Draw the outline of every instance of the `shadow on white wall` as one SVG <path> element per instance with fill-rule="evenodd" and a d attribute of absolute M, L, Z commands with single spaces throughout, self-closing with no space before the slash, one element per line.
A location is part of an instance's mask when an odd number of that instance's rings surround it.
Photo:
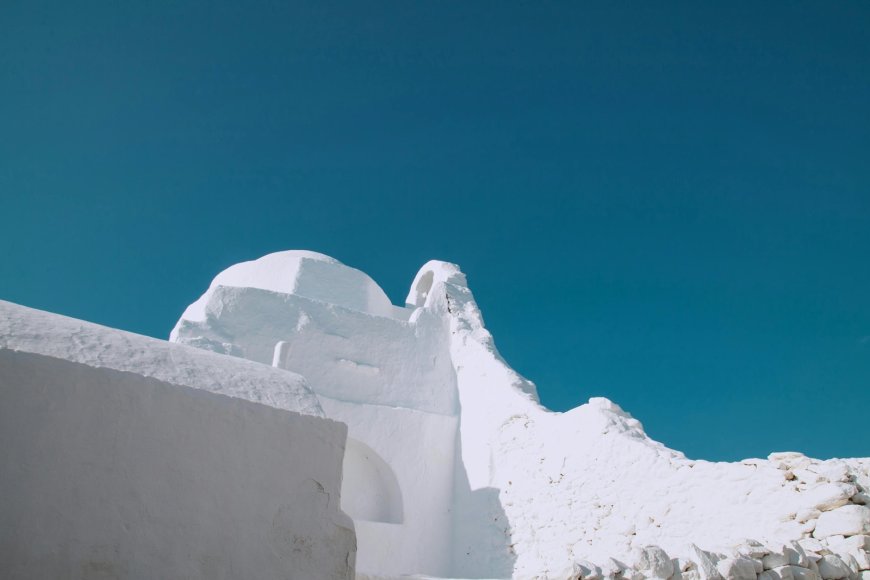
<path fill-rule="evenodd" d="M 348 439 L 343 464 L 343 478 L 341 490 L 341 506 L 344 512 L 356 520 L 399 524 L 403 522 L 403 503 L 401 490 L 393 470 L 378 454 L 367 445 L 355 439 Z"/>

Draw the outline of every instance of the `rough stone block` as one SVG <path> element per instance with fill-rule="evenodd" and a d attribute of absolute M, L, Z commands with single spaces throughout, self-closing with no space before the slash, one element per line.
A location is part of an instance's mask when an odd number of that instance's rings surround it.
<path fill-rule="evenodd" d="M 817 522 L 813 535 L 817 538 L 823 538 L 838 534 L 846 536 L 870 534 L 870 507 L 850 504 L 822 514 Z"/>

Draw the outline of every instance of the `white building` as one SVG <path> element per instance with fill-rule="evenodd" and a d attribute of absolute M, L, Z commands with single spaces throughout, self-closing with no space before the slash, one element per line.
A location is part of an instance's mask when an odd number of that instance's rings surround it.
<path fill-rule="evenodd" d="M 627 566 L 640 559 L 637 551 L 654 544 L 687 561 L 699 561 L 694 543 L 710 551 L 713 562 L 750 537 L 780 549 L 783 543 L 809 536 L 822 512 L 853 506 L 870 518 L 870 509 L 860 506 L 870 482 L 867 460 L 817 462 L 796 454 L 771 455 L 771 461 L 751 460 L 734 465 L 692 461 L 648 438 L 639 423 L 607 399 L 597 399 L 566 414 L 551 413 L 539 405 L 534 385 L 517 374 L 499 356 L 461 271 L 454 265 L 432 260 L 415 276 L 404 308 L 394 307 L 374 281 L 361 272 L 320 254 L 290 251 L 233 266 L 217 276 L 206 293 L 184 313 L 171 339 L 267 363 L 305 376 L 328 416 L 348 424 L 349 433 L 341 505 L 355 519 L 358 541 L 357 572 L 373 575 L 422 574 L 473 578 L 548 575 L 555 578 L 572 573 L 580 559 L 605 564 L 610 556 Z"/>
<path fill-rule="evenodd" d="M 343 578 L 353 575 L 384 578 L 414 575 L 448 578 L 756 578 L 859 578 L 870 565 L 870 459 L 818 460 L 789 452 L 733 463 L 694 461 L 648 438 L 639 422 L 602 397 L 565 413 L 552 413 L 539 405 L 534 385 L 514 372 L 498 354 L 463 274 L 453 263 L 428 262 L 415 277 L 404 307 L 394 306 L 370 277 L 321 254 L 289 250 L 233 266 L 218 275 L 202 297 L 188 307 L 171 334 L 170 344 L 0 302 L 0 435 L 3 439 L 0 520 L 15 523 L 0 530 L 0 561 L 14 563 L 12 577 L 70 577 L 70 567 L 94 566 L 122 577 L 148 577 L 147 563 L 159 560 L 163 577 L 246 577 Z M 57 516 L 64 524 L 43 534 Z M 139 438 L 161 444 L 133 445 Z M 70 496 L 87 500 L 74 506 Z"/>

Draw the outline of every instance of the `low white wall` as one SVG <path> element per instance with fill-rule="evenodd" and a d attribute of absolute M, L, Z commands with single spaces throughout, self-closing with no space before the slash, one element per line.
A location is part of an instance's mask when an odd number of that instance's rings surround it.
<path fill-rule="evenodd" d="M 0 576 L 11 579 L 148 578 L 255 578 L 347 579 L 354 577 L 355 539 L 351 520 L 339 510 L 341 467 L 346 430 L 343 424 L 168 383 L 128 372 L 96 367 L 38 354 L 0 348 Z"/>

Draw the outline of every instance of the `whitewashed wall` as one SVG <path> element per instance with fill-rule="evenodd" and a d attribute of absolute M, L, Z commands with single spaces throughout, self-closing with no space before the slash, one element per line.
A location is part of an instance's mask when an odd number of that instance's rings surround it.
<path fill-rule="evenodd" d="M 355 540 L 351 519 L 340 511 L 341 466 L 347 428 L 343 424 L 191 388 L 182 387 L 134 373 L 96 367 L 43 355 L 0 347 L 0 578 L 203 578 L 299 578 L 348 579 L 354 576 Z"/>

